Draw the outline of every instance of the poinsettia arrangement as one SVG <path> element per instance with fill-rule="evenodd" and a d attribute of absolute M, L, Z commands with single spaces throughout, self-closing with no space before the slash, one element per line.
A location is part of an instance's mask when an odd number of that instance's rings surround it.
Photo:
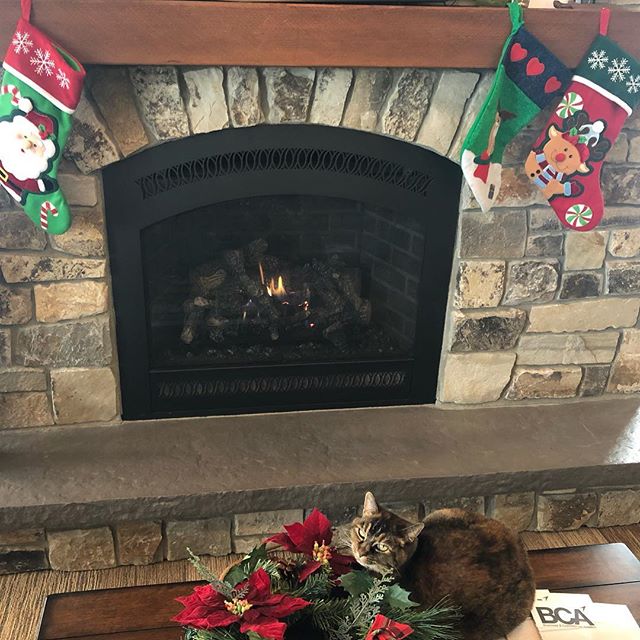
<path fill-rule="evenodd" d="M 363 569 L 354 567 L 352 558 L 339 553 L 332 544 L 333 532 L 330 521 L 319 510 L 315 510 L 302 522 L 285 526 L 283 532 L 269 538 L 228 571 L 222 579 L 215 576 L 192 554 L 192 561 L 208 584 L 196 587 L 192 594 L 177 599 L 185 608 L 173 619 L 185 627 L 184 640 L 402 640 L 410 635 L 412 640 L 455 640 L 460 637 L 456 627 L 458 611 L 446 603 L 424 610 L 409 598 L 410 594 L 395 583 L 391 575 L 373 576 Z M 267 553 L 267 542 L 293 554 L 293 560 L 277 558 Z"/>

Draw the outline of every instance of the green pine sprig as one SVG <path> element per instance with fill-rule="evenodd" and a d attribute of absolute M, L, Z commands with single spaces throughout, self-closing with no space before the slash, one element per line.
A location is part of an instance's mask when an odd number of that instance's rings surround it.
<path fill-rule="evenodd" d="M 446 599 L 427 609 L 408 608 L 400 609 L 383 607 L 383 615 L 399 622 L 409 624 L 414 630 L 411 636 L 414 640 L 460 640 L 462 636 L 458 627 L 461 615 L 460 610 Z"/>
<path fill-rule="evenodd" d="M 228 583 L 220 579 L 207 568 L 202 562 L 199 557 L 194 554 L 187 546 L 187 551 L 189 555 L 189 560 L 203 579 L 208 581 L 215 590 L 220 593 L 229 600 L 232 600 L 237 594 L 234 588 Z"/>

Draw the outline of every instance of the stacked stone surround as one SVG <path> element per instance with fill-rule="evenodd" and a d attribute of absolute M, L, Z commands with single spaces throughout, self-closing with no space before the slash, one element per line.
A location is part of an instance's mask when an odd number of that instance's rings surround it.
<path fill-rule="evenodd" d="M 270 534 L 276 533 L 286 524 L 301 520 L 310 510 L 301 508 L 240 514 L 226 518 L 222 517 L 187 521 L 145 522 L 121 522 L 94 528 L 58 531 L 37 529 L 0 533 L 0 574 L 51 569 L 66 571 L 96 569 L 125 565 L 144 565 L 167 560 L 180 560 L 187 557 L 187 547 L 199 555 L 225 556 L 231 553 L 246 553 Z M 387 506 L 409 520 L 417 521 L 437 509 L 444 507 L 459 507 L 495 517 L 516 531 L 553 531 L 572 530 L 584 526 L 605 526 L 637 523 L 640 512 L 640 488 L 620 487 L 612 489 L 565 490 L 538 494 L 531 492 L 445 499 L 432 498 L 420 503 L 397 502 Z M 358 512 L 359 507 L 353 506 L 326 512 L 338 528 L 336 539 L 337 544 L 347 544 L 346 527 Z"/>
<path fill-rule="evenodd" d="M 360 129 L 421 145 L 457 161 L 465 133 L 478 112 L 492 80 L 491 73 L 413 69 L 207 68 L 143 67 L 91 69 L 60 173 L 60 182 L 72 206 L 75 220 L 69 233 L 48 238 L 18 212 L 4 195 L 0 199 L 0 425 L 4 428 L 118 420 L 119 411 L 100 168 L 140 150 L 169 140 L 226 128 L 269 123 L 314 123 Z M 637 327 L 640 302 L 640 117 L 632 117 L 609 155 L 603 174 L 607 213 L 600 229 L 582 234 L 565 231 L 521 170 L 522 161 L 544 120 L 544 113 L 507 148 L 501 196 L 493 212 L 482 214 L 466 186 L 463 191 L 438 397 L 441 403 L 461 404 L 573 398 L 640 391 L 640 332 Z"/>
<path fill-rule="evenodd" d="M 73 226 L 64 236 L 45 236 L 0 192 L 0 429 L 42 427 L 79 423 L 94 425 L 119 421 L 118 376 L 100 168 L 149 146 L 205 132 L 264 123 L 316 123 L 365 130 L 424 146 L 457 161 L 464 136 L 485 98 L 493 76 L 489 73 L 408 69 L 388 69 L 112 68 L 91 69 L 59 177 L 73 210 Z M 495 210 L 482 215 L 467 188 L 463 187 L 438 398 L 443 405 L 561 400 L 640 391 L 640 165 L 640 117 L 632 117 L 611 153 L 603 175 L 607 212 L 600 229 L 584 234 L 565 232 L 523 174 L 521 163 L 544 119 L 541 115 L 506 151 L 503 189 Z M 189 522 L 110 522 L 90 530 L 0 532 L 0 571 L 47 568 L 89 568 L 181 558 L 187 545 L 202 553 L 224 554 L 245 549 L 274 527 L 263 522 L 292 521 L 302 510 L 252 515 L 257 524 L 245 527 L 249 515 Z M 585 525 L 623 524 L 640 521 L 639 489 L 613 487 L 571 492 L 470 498 L 471 504 L 522 529 L 562 529 Z M 402 506 L 418 517 L 433 507 L 425 504 Z"/>

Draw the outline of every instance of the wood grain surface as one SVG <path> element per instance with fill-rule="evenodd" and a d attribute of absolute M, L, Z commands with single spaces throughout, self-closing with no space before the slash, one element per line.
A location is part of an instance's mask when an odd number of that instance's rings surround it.
<path fill-rule="evenodd" d="M 131 587 L 54 595 L 48 597 L 38 640 L 66 640 L 72 638 L 76 640 L 180 640 L 180 630 L 169 621 L 180 609 L 180 605 L 174 601 L 177 596 L 188 594 L 197 582 Z M 623 543 L 534 551 L 529 554 L 539 588 L 589 593 L 595 601 L 627 604 L 636 618 L 640 620 L 640 562 Z"/>
<path fill-rule="evenodd" d="M 291 3 L 265 2 L 230 2 L 183 0 L 34 0 L 32 21 L 86 64 L 141 64 L 212 65 L 494 68 L 510 26 L 507 8 Z M 530 9 L 525 14 L 527 28 L 539 38 L 570 67 L 575 67 L 598 30 L 598 8 L 586 6 L 572 9 Z M 609 34 L 634 56 L 640 57 L 640 13 L 613 8 Z M 19 12 L 19 0 L 0 0 L 0 52 L 8 46 Z"/>

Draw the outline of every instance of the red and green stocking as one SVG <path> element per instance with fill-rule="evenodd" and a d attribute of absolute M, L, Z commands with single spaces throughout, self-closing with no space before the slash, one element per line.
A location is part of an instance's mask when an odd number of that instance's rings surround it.
<path fill-rule="evenodd" d="M 508 5 L 513 28 L 504 45 L 501 57 L 489 95 L 463 143 L 461 166 L 466 179 L 483 212 L 489 210 L 495 201 L 500 189 L 503 153 L 506 146 L 546 105 L 558 99 L 570 79 L 570 72 L 546 47 L 522 26 L 522 9 L 515 1 Z"/>
<path fill-rule="evenodd" d="M 564 226 L 581 231 L 591 230 L 598 225 L 604 214 L 604 205 L 600 182 L 601 169 L 606 155 L 617 138 L 624 123 L 640 99 L 640 63 L 606 36 L 610 12 L 606 8 L 601 11 L 600 35 L 595 39 L 576 71 L 569 86 L 531 151 L 525 164 L 526 172 L 535 185 L 540 188 Z"/>
<path fill-rule="evenodd" d="M 23 0 L 23 16 L 18 23 L 3 64 L 4 71 L 0 83 L 0 184 L 23 209 L 35 224 L 51 234 L 61 234 L 71 225 L 69 208 L 57 182 L 57 172 L 62 152 L 71 128 L 71 116 L 80 98 L 85 72 L 81 65 L 70 55 L 52 42 L 29 22 L 29 0 Z"/>

